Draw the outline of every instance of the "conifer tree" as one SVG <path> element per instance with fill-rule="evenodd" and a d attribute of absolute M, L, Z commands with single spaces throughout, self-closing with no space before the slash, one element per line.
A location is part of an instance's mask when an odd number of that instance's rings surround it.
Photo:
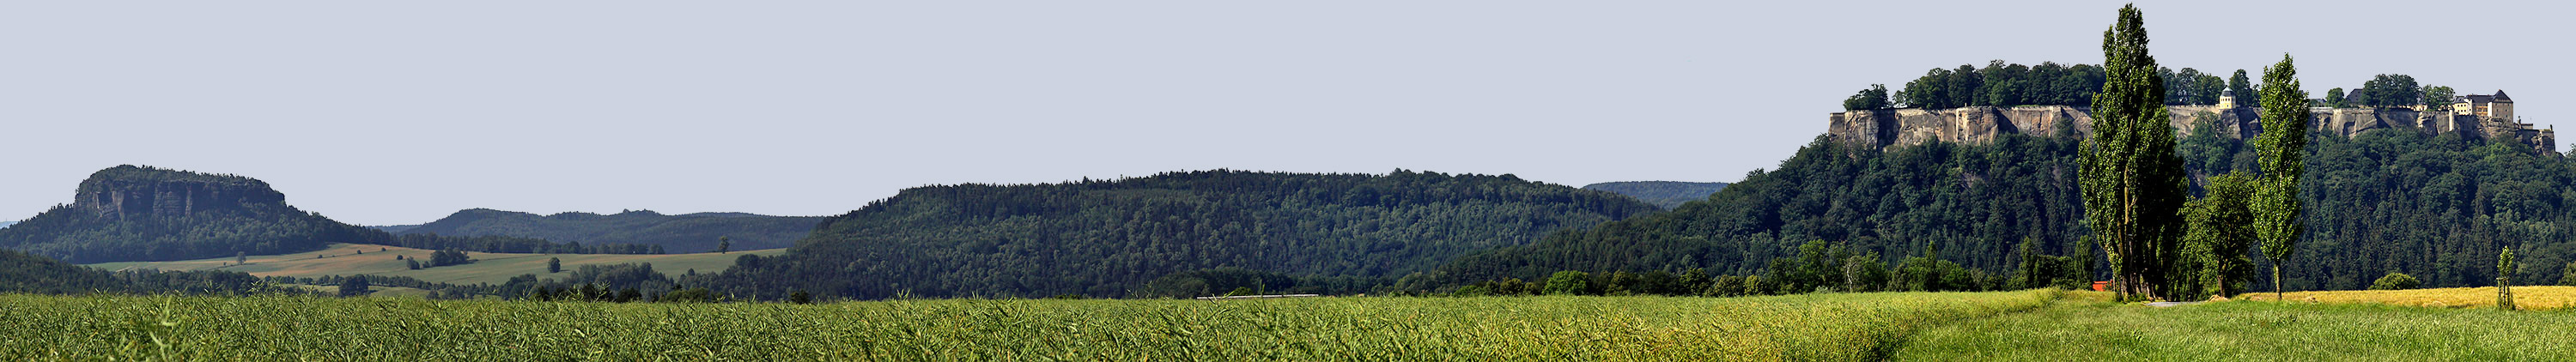
<path fill-rule="evenodd" d="M 2260 241 L 2265 257 L 2271 262 L 2276 301 L 2284 295 L 2283 291 L 2281 265 L 2289 259 L 2305 230 L 2300 213 L 2299 184 L 2304 172 L 2303 158 L 2307 141 L 2310 116 L 2305 92 L 2300 89 L 2293 57 L 2285 54 L 2283 60 L 2267 68 L 2262 93 L 2261 133 L 2253 143 L 2263 173 L 2254 191 L 2252 204 L 2255 236 Z"/>
<path fill-rule="evenodd" d="M 2104 33 L 2105 84 L 2094 100 L 2096 126 L 2081 155 L 2081 186 L 2088 225 L 2107 250 L 2115 282 L 2123 298 L 2162 298 L 2157 286 L 2166 285 L 2169 274 L 2166 267 L 2179 251 L 2175 246 L 2183 230 L 2179 214 L 2189 187 L 2175 144 L 2169 113 L 2164 106 L 2165 80 L 2158 75 L 2156 61 L 2149 54 L 2142 14 L 2133 4 L 2120 9 L 2119 20 Z"/>

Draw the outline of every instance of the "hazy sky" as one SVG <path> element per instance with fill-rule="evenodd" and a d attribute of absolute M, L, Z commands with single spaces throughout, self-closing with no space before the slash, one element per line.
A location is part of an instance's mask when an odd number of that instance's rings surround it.
<path fill-rule="evenodd" d="M 1930 69 L 1989 61 L 2100 63 L 2099 38 L 2122 2 L 1550 1 L 1371 1 L 18 1 L 0 5 L 0 159 L 0 219 L 17 220 L 69 201 L 76 183 L 95 170 L 129 163 L 248 176 L 269 181 L 301 208 L 362 225 L 419 223 L 475 207 L 543 213 L 651 209 L 668 213 L 735 211 L 785 215 L 836 215 L 913 186 L 961 183 L 1030 183 L 1208 169 L 1382 173 L 1394 169 L 1500 174 L 1569 185 L 1628 180 L 1736 181 L 1749 170 L 1772 167 L 1820 133 L 1841 99 L 1873 82 L 1899 86 Z M 2343 2 L 2295 6 L 2246 1 L 2141 1 L 2161 64 L 2209 71 L 2258 70 L 2286 53 L 2298 55 L 2306 88 L 2356 87 L 2375 73 L 2402 73 L 2469 93 L 2508 89 L 2532 123 L 2555 125 L 2576 93 L 2564 59 L 2565 6 L 2540 3 Z"/>

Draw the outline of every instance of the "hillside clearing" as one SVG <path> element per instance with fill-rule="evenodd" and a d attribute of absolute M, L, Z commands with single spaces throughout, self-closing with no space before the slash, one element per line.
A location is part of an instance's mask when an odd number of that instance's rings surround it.
<path fill-rule="evenodd" d="M 222 270 L 248 273 L 257 276 L 279 276 L 309 278 L 338 275 L 369 275 L 410 277 L 430 282 L 459 284 L 502 283 L 511 277 L 526 274 L 546 275 L 546 261 L 550 258 L 561 258 L 564 270 L 575 270 L 581 265 L 635 263 L 651 263 L 656 271 L 676 277 L 692 269 L 702 273 L 721 271 L 743 255 L 778 256 L 787 249 L 774 249 L 726 253 L 662 254 L 554 254 L 468 253 L 477 263 L 412 270 L 394 256 L 426 261 L 432 250 L 363 244 L 333 244 L 324 250 L 284 255 L 252 255 L 247 264 L 236 265 L 231 257 L 163 262 L 126 262 L 91 264 L 85 266 L 114 271 L 141 268 L 168 270 Z"/>

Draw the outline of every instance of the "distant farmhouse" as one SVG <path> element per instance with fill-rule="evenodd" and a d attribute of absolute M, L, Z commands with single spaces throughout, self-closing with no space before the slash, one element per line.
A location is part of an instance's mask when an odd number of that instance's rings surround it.
<path fill-rule="evenodd" d="M 1874 147 L 1919 144 L 1932 141 L 1976 144 L 1989 142 L 2003 134 L 2061 135 L 2088 136 L 2093 120 L 2088 107 L 2058 106 L 2000 107 L 1980 106 L 1948 109 L 1903 109 L 1857 110 L 1830 114 L 1828 136 L 1841 143 Z M 2537 129 L 2514 118 L 2513 100 L 2500 90 L 2490 95 L 2457 96 L 2450 110 L 2433 111 L 2423 106 L 2399 108 L 2348 108 L 2312 107 L 2308 126 L 2314 130 L 2348 136 L 2374 129 L 2412 129 L 2429 134 L 2457 134 L 2464 138 L 2488 140 L 2514 140 L 2532 147 L 2534 152 L 2555 153 L 2554 129 Z M 2250 103 L 2240 105 L 2232 94 L 2220 97 L 2218 104 L 2167 106 L 2180 136 L 2204 125 L 2218 127 L 2219 133 L 2238 140 L 2253 137 L 2261 130 L 2260 109 Z"/>

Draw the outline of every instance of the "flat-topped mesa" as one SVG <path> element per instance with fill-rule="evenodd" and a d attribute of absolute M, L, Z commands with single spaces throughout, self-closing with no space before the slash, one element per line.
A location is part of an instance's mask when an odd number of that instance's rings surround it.
<path fill-rule="evenodd" d="M 2026 134 L 2040 136 L 2088 136 L 2093 122 L 2090 107 L 2052 106 L 1992 107 L 1982 106 L 1946 109 L 1907 109 L 1857 110 L 1830 114 L 1828 134 L 1839 143 L 1877 148 L 1913 145 L 1934 141 L 1949 143 L 1982 144 L 2006 134 Z M 2429 134 L 2456 134 L 2468 139 L 2517 140 L 2539 152 L 2555 153 L 2554 129 L 2534 129 L 2532 125 L 2512 120 L 2512 102 L 2501 93 L 2460 97 L 2451 110 L 2428 111 L 2417 108 L 2311 108 L 2310 129 L 2348 137 L 2372 129 L 2412 129 Z M 2246 139 L 2257 135 L 2262 127 L 2259 108 L 2237 105 L 2227 98 L 2218 105 L 2167 106 L 2177 137 L 2191 134 L 2196 127 L 2206 124 L 2219 127 L 2217 134 L 2234 139 Z"/>
<path fill-rule="evenodd" d="M 284 196 L 264 182 L 246 177 L 209 174 L 127 165 L 101 170 L 82 182 L 76 192 L 72 207 L 115 220 L 133 218 L 178 217 L 202 211 L 237 209 L 249 204 L 282 204 Z"/>

